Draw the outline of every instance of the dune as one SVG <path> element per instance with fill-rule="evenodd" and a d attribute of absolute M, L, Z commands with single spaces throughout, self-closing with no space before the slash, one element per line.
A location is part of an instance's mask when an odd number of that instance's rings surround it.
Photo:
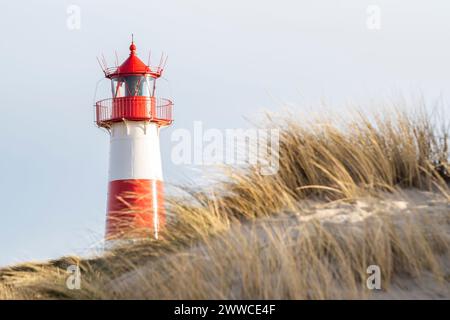
<path fill-rule="evenodd" d="M 397 234 L 391 241 L 402 241 L 401 247 L 421 245 L 430 249 L 434 246 L 448 245 L 450 230 L 450 203 L 446 198 L 436 193 L 413 190 L 407 190 L 394 194 L 383 194 L 382 198 L 370 197 L 351 202 L 340 202 L 326 203 L 320 202 L 300 203 L 298 211 L 288 212 L 272 217 L 234 225 L 224 233 L 207 241 L 166 256 L 162 259 L 150 262 L 112 280 L 108 289 L 119 297 L 155 299 L 159 297 L 193 299 L 249 299 L 254 298 L 281 299 L 330 298 L 401 299 L 449 299 L 450 287 L 448 283 L 450 256 L 447 250 L 424 254 L 425 252 L 411 248 L 411 254 L 420 255 L 432 268 L 428 270 L 410 270 L 393 275 L 391 269 L 385 275 L 381 268 L 381 279 L 384 283 L 380 289 L 371 290 L 366 287 L 363 280 L 359 286 L 348 279 L 342 281 L 339 269 L 330 270 L 330 265 L 325 265 L 316 261 L 308 264 L 300 260 L 306 259 L 311 260 L 311 252 L 301 255 L 303 241 L 325 232 L 332 233 L 334 237 L 331 243 L 339 241 L 337 234 L 347 243 L 343 247 L 353 251 L 364 250 L 364 242 L 371 240 L 375 241 L 365 247 L 379 246 L 376 237 L 368 237 L 375 229 L 392 228 L 405 234 Z M 303 268 L 320 267 L 312 271 L 318 273 L 301 280 Z M 155 284 L 151 279 L 161 277 L 160 272 L 166 272 L 167 282 Z M 326 285 L 316 283 L 320 277 L 327 279 Z M 350 264 L 352 260 L 336 262 L 336 264 Z M 367 260 L 367 266 L 376 262 Z M 192 288 L 192 279 L 198 287 Z M 178 273 L 183 273 L 183 279 L 179 278 Z M 367 269 L 361 266 L 361 274 Z M 346 288 L 339 282 L 347 282 Z M 362 279 L 370 276 L 362 274 Z M 329 259 L 324 257 L 323 264 Z M 409 235 L 416 239 L 408 239 Z"/>

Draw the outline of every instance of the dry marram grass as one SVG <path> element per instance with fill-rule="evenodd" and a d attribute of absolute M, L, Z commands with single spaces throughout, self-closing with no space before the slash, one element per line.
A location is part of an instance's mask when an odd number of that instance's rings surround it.
<path fill-rule="evenodd" d="M 169 225 L 162 241 L 150 240 L 123 246 L 91 259 L 68 257 L 42 264 L 32 263 L 0 269 L 0 298 L 86 298 L 91 299 L 126 298 L 173 299 L 287 299 L 366 298 L 378 296 L 366 288 L 367 266 L 375 264 L 382 270 L 382 292 L 418 288 L 421 278 L 433 284 L 432 290 L 416 297 L 448 298 L 450 229 L 448 133 L 445 126 L 434 126 L 428 117 L 420 114 L 413 116 L 399 112 L 389 116 L 366 118 L 360 115 L 350 122 L 310 124 L 286 118 L 268 117 L 268 126 L 281 128 L 279 170 L 275 175 L 263 176 L 257 167 L 235 168 L 227 172 L 227 179 L 216 182 L 214 190 L 203 191 L 183 186 L 186 195 L 168 198 Z M 82 290 L 68 290 L 65 284 L 67 276 L 65 269 L 70 264 L 79 264 L 82 274 Z"/>

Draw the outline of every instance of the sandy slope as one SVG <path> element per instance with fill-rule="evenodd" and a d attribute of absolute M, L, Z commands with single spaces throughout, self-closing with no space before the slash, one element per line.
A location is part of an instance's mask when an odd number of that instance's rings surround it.
<path fill-rule="evenodd" d="M 450 202 L 444 197 L 436 193 L 412 190 L 394 194 L 385 194 L 380 197 L 369 197 L 351 202 L 340 201 L 326 204 L 321 202 L 305 201 L 299 204 L 299 210 L 295 212 L 286 212 L 278 216 L 258 220 L 256 223 L 245 223 L 241 225 L 232 227 L 227 233 L 208 243 L 191 248 L 163 258 L 171 263 L 187 264 L 191 263 L 200 270 L 209 266 L 198 261 L 209 261 L 212 269 L 217 268 L 219 273 L 224 271 L 216 266 L 222 264 L 221 259 L 227 259 L 227 252 L 240 247 L 248 248 L 269 246 L 278 241 L 294 245 L 303 236 L 301 226 L 312 222 L 327 226 L 329 231 L 356 234 L 365 232 L 365 228 L 376 218 L 388 216 L 398 226 L 407 228 L 410 223 L 421 223 L 422 219 L 438 219 L 440 230 L 430 230 L 450 239 Z M 446 281 L 437 281 L 432 273 L 425 272 L 417 277 L 395 275 L 390 282 L 380 290 L 366 290 L 359 298 L 390 299 L 450 299 L 450 256 L 448 252 L 440 258 Z M 148 279 L 155 276 L 154 269 L 159 267 L 154 263 L 150 263 L 114 280 L 109 286 L 112 291 L 121 292 L 121 296 L 139 298 L 152 296 L 146 287 L 141 285 Z M 223 277 L 235 279 L 235 286 L 223 298 L 247 298 L 240 275 L 223 275 Z M 348 297 L 344 288 L 333 288 L 337 291 L 333 296 L 339 296 Z M 277 274 L 268 274 L 264 276 L 268 282 L 271 277 L 279 279 Z M 241 269 L 224 269 L 231 273 L 240 273 Z M 203 281 L 210 282 L 213 287 L 216 280 L 210 278 Z M 173 297 L 185 297 L 182 293 Z M 276 293 L 272 298 L 281 298 Z"/>

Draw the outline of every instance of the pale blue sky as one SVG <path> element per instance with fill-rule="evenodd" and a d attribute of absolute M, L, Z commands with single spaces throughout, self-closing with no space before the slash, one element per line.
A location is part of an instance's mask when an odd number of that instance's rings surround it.
<path fill-rule="evenodd" d="M 192 129 L 193 120 L 202 120 L 206 128 L 233 128 L 247 126 L 244 117 L 251 118 L 261 109 L 280 110 L 285 103 L 301 111 L 313 110 L 321 99 L 337 110 L 348 100 L 363 103 L 376 99 L 389 97 L 393 92 L 422 93 L 428 98 L 449 97 L 450 60 L 450 1 L 389 0 L 239 1 L 235 0 L 215 1 L 166 0 L 162 1 L 19 1 L 4 1 L 0 15 L 1 50 L 0 107 L 2 118 L 0 126 L 0 266 L 30 259 L 45 259 L 75 252 L 82 252 L 102 238 L 104 227 L 107 175 L 108 135 L 94 126 L 92 104 L 96 82 L 103 76 L 95 57 L 103 53 L 111 63 L 116 49 L 121 60 L 127 56 L 130 34 L 134 33 L 139 53 L 145 62 L 150 48 L 155 55 L 165 51 L 169 56 L 166 77 L 169 81 L 176 110 L 174 128 Z M 173 165 L 170 161 L 170 128 L 162 133 L 163 164 L 166 181 L 177 183 L 188 177 L 195 177 L 190 169 Z M 69 30 L 66 25 L 67 7 L 70 3 L 81 7 L 81 30 Z M 367 5 L 378 5 L 381 10 L 381 30 L 375 31 L 366 28 Z"/>

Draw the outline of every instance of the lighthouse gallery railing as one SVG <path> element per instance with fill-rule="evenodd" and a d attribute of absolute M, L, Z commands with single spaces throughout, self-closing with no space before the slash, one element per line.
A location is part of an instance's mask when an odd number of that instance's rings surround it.
<path fill-rule="evenodd" d="M 98 101 L 95 105 L 95 120 L 97 125 L 107 127 L 113 122 L 123 121 L 123 119 L 139 121 L 140 120 L 147 120 L 158 123 L 162 125 L 168 125 L 173 122 L 173 103 L 168 99 L 152 97 L 136 96 L 131 97 L 127 97 L 111 98 Z"/>

